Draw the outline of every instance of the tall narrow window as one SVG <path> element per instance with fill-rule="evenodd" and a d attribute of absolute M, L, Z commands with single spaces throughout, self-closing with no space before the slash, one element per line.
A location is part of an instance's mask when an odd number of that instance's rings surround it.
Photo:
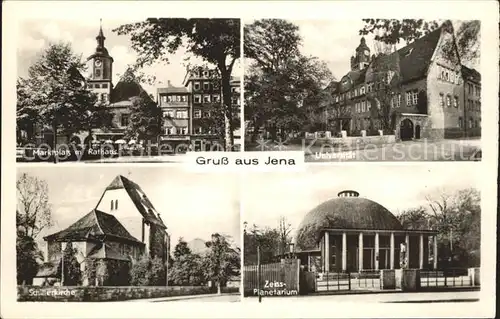
<path fill-rule="evenodd" d="M 452 96 L 448 95 L 446 97 L 446 105 L 447 107 L 451 107 L 451 97 Z"/>
<path fill-rule="evenodd" d="M 118 208 L 118 200 L 115 200 L 115 210 L 119 209 Z"/>
<path fill-rule="evenodd" d="M 114 208 L 114 202 L 115 201 L 111 200 L 111 212 Z"/>
<path fill-rule="evenodd" d="M 444 94 L 442 93 L 440 93 L 440 106 L 443 107 L 444 107 L 445 102 L 444 99 Z"/>

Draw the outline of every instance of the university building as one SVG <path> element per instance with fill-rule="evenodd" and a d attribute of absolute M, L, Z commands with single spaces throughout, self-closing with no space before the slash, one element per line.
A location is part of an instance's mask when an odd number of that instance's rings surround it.
<path fill-rule="evenodd" d="M 128 273 L 131 265 L 145 254 L 153 258 L 158 257 L 165 261 L 169 250 L 170 240 L 164 223 L 159 213 L 139 185 L 123 176 L 119 175 L 108 185 L 94 208 L 67 228 L 44 237 L 46 243 L 44 256 L 45 262 L 34 279 L 33 284 L 38 285 L 52 284 L 61 280 L 64 266 L 62 259 L 63 253 L 70 245 L 83 273 L 83 285 L 128 285 Z M 106 273 L 108 276 L 101 277 L 95 273 Z"/>
<path fill-rule="evenodd" d="M 185 142 L 183 143 L 202 141 L 209 143 L 215 141 L 220 142 L 220 135 L 217 134 L 215 127 L 218 123 L 223 125 L 223 116 L 221 112 L 221 103 L 222 103 L 220 78 L 216 70 L 203 67 L 197 67 L 187 70 L 184 80 L 184 86 L 173 86 L 169 81 L 166 87 L 157 89 L 157 102 L 163 113 L 163 133 L 160 137 L 160 142 L 174 144 L 177 142 Z M 240 81 L 238 77 L 232 77 L 230 82 L 232 98 L 233 113 L 236 117 L 240 112 Z M 239 122 L 238 122 L 233 133 L 235 138 L 235 145 L 239 143 Z"/>
<path fill-rule="evenodd" d="M 321 108 L 328 128 L 338 134 L 342 131 L 351 136 L 380 134 L 379 130 L 384 130 L 386 134 L 395 134 L 398 139 L 441 138 L 448 138 L 468 136 L 479 136 L 481 131 L 481 107 L 480 98 L 481 78 L 479 73 L 462 65 L 458 53 L 452 24 L 448 20 L 436 30 L 394 52 L 382 53 L 377 56 L 372 55 L 365 39 L 361 38 L 360 43 L 350 61 L 351 70 L 338 81 L 333 81 L 326 89 L 331 95 L 331 100 L 324 103 Z"/>

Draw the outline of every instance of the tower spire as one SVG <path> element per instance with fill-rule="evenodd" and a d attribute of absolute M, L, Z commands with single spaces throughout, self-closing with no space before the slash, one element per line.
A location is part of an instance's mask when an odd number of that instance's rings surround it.
<path fill-rule="evenodd" d="M 102 17 L 100 20 L 100 28 L 98 36 L 97 35 L 96 39 L 98 43 L 98 48 L 103 48 L 104 46 L 104 40 L 106 39 L 103 34 L 102 25 Z"/>

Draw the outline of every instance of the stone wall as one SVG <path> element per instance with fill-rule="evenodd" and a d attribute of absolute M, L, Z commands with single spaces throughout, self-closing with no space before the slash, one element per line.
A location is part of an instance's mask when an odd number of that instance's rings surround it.
<path fill-rule="evenodd" d="M 154 298 L 176 296 L 183 296 L 204 294 L 215 293 L 212 289 L 206 286 L 175 286 L 165 287 L 161 286 L 157 287 L 83 287 L 46 287 L 24 286 L 17 286 L 18 301 L 114 301 L 136 299 Z"/>

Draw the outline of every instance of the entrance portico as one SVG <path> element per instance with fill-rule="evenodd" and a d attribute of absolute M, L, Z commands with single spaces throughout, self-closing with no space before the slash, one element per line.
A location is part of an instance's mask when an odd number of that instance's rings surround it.
<path fill-rule="evenodd" d="M 401 247 L 405 252 L 407 268 L 427 269 L 432 268 L 436 269 L 437 255 L 436 232 L 429 230 L 379 230 L 347 229 L 324 229 L 320 245 L 322 272 L 336 272 L 390 269 L 401 269 L 400 261 Z M 430 253 L 433 257 L 433 265 L 429 264 Z M 310 254 L 309 258 L 313 258 Z"/>

